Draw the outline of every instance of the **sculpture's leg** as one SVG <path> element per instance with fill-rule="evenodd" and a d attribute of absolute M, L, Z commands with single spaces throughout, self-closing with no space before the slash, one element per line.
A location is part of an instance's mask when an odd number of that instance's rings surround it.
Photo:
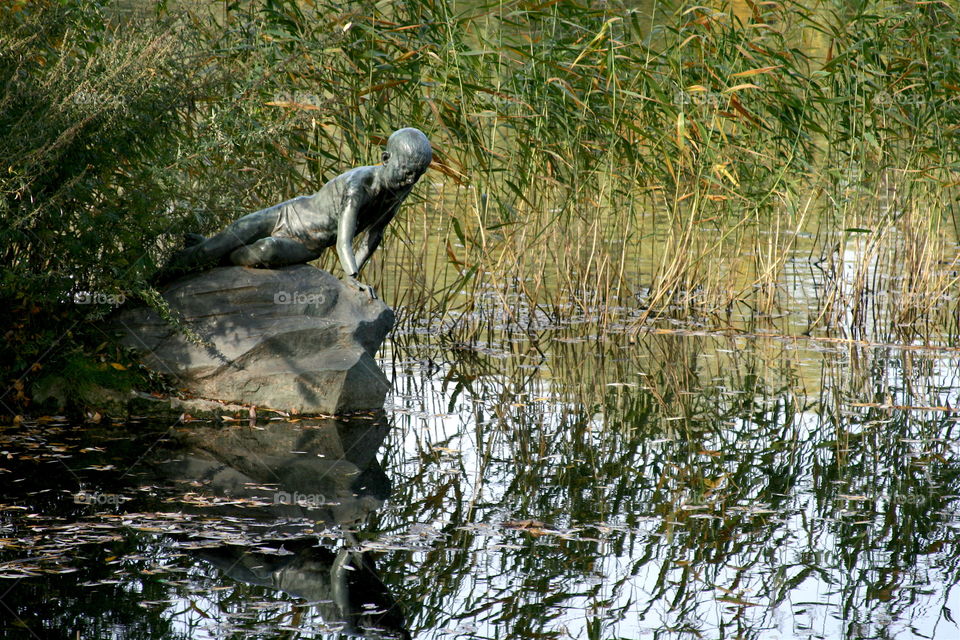
<path fill-rule="evenodd" d="M 237 248 L 230 255 L 230 260 L 233 264 L 252 267 L 274 267 L 295 264 L 300 264 L 319 258 L 319 253 L 309 249 L 297 241 L 289 238 L 268 237 L 259 240 L 251 244 Z"/>
<path fill-rule="evenodd" d="M 192 271 L 202 270 L 216 265 L 222 262 L 237 248 L 269 236 L 276 224 L 278 214 L 271 208 L 246 215 L 227 226 L 223 231 L 211 237 L 177 252 L 162 270 L 161 279 Z"/>

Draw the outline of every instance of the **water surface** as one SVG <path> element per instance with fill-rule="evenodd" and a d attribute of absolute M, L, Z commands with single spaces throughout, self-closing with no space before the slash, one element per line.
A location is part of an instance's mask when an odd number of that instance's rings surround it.
<path fill-rule="evenodd" d="M 501 638 L 956 638 L 960 552 L 956 407 L 960 401 L 960 352 L 946 347 L 897 347 L 842 340 L 724 335 L 680 327 L 596 340 L 574 316 L 566 327 L 543 326 L 540 334 L 501 331 L 474 345 L 451 343 L 437 327 L 411 327 L 396 334 L 381 358 L 395 388 L 384 413 L 335 419 L 282 420 L 270 415 L 222 424 L 137 421 L 122 425 L 73 424 L 54 418 L 0 430 L 0 469 L 4 484 L 0 568 L 5 637 L 214 638 L 332 637 Z"/>

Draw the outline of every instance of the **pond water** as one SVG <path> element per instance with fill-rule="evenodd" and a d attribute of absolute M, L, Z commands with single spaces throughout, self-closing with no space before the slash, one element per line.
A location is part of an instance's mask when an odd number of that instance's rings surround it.
<path fill-rule="evenodd" d="M 589 317 L 573 316 L 565 326 L 524 333 L 497 332 L 475 345 L 448 343 L 436 327 L 412 325 L 394 335 L 381 357 L 394 388 L 384 413 L 339 419 L 233 421 L 228 423 L 132 421 L 124 425 L 70 424 L 56 417 L 0 429 L 0 473 L 5 490 L 0 510 L 0 636 L 15 638 L 217 638 L 332 637 L 461 638 L 957 638 L 960 597 L 960 469 L 955 408 L 960 404 L 960 351 L 951 348 L 886 346 L 833 339 L 709 333 L 685 326 L 591 338 Z"/>

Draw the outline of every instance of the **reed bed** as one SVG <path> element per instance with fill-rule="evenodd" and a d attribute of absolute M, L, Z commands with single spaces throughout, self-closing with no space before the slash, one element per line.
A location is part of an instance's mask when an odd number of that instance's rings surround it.
<path fill-rule="evenodd" d="M 957 210 L 960 59 L 956 6 L 943 2 L 629 3 L 405 0 L 389 3 L 271 0 L 143 5 L 132 21 L 107 0 L 16 3 L 2 10 L 8 177 L 4 178 L 3 281 L 18 325 L 57 316 L 53 329 L 22 342 L 42 354 L 75 319 L 56 311 L 72 291 L 122 292 L 156 303 L 148 278 L 184 231 L 212 232 L 239 215 L 316 188 L 350 165 L 376 162 L 387 135 L 399 126 L 421 127 L 435 144 L 435 160 L 365 275 L 401 313 L 402 322 L 442 325 L 454 341 L 474 342 L 493 327 L 535 331 L 587 317 L 600 337 L 609 331 L 642 330 L 658 319 L 704 322 L 717 326 L 772 324 L 789 333 L 825 330 L 860 336 L 872 316 L 905 340 L 957 329 Z M 790 284 L 799 268 L 813 274 L 807 289 Z M 29 367 L 32 356 L 20 353 L 15 368 Z"/>
<path fill-rule="evenodd" d="M 501 2 L 452 4 L 419 0 L 380 7 L 302 2 L 234 3 L 214 41 L 218 65 L 272 65 L 270 77 L 254 87 L 237 85 L 273 118 L 289 118 L 284 143 L 291 157 L 290 185 L 317 185 L 343 167 L 345 158 L 372 158 L 387 132 L 400 125 L 415 125 L 427 130 L 437 149 L 435 168 L 396 227 L 373 280 L 414 317 L 446 318 L 465 340 L 491 321 L 533 326 L 533 317 L 561 319 L 571 312 L 594 314 L 603 328 L 626 311 L 641 310 L 635 328 L 664 315 L 729 322 L 776 318 L 798 308 L 783 284 L 785 268 L 799 253 L 825 268 L 818 308 L 809 311 L 805 328 L 861 332 L 866 307 L 888 306 L 887 326 L 942 325 L 955 315 L 957 147 L 949 142 L 958 122 L 957 13 L 946 3 L 738 3 L 712 6 Z"/>

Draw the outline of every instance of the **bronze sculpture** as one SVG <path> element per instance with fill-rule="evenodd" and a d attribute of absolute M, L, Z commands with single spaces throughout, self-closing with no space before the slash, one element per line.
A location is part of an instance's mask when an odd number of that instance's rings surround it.
<path fill-rule="evenodd" d="M 308 262 L 319 257 L 325 249 L 335 245 L 347 284 L 374 297 L 373 289 L 355 279 L 380 243 L 386 226 L 395 216 L 400 206 L 432 161 L 432 148 L 426 136 L 416 128 L 403 128 L 393 133 L 388 140 L 381 165 L 356 167 L 332 179 L 313 195 L 301 196 L 244 216 L 209 238 L 193 234 L 188 237 L 189 246 L 175 254 L 161 273 L 164 279 L 187 272 L 201 270 L 220 264 L 231 264 L 252 267 L 274 267 Z M 359 233 L 365 233 L 355 256 L 352 243 Z"/>

